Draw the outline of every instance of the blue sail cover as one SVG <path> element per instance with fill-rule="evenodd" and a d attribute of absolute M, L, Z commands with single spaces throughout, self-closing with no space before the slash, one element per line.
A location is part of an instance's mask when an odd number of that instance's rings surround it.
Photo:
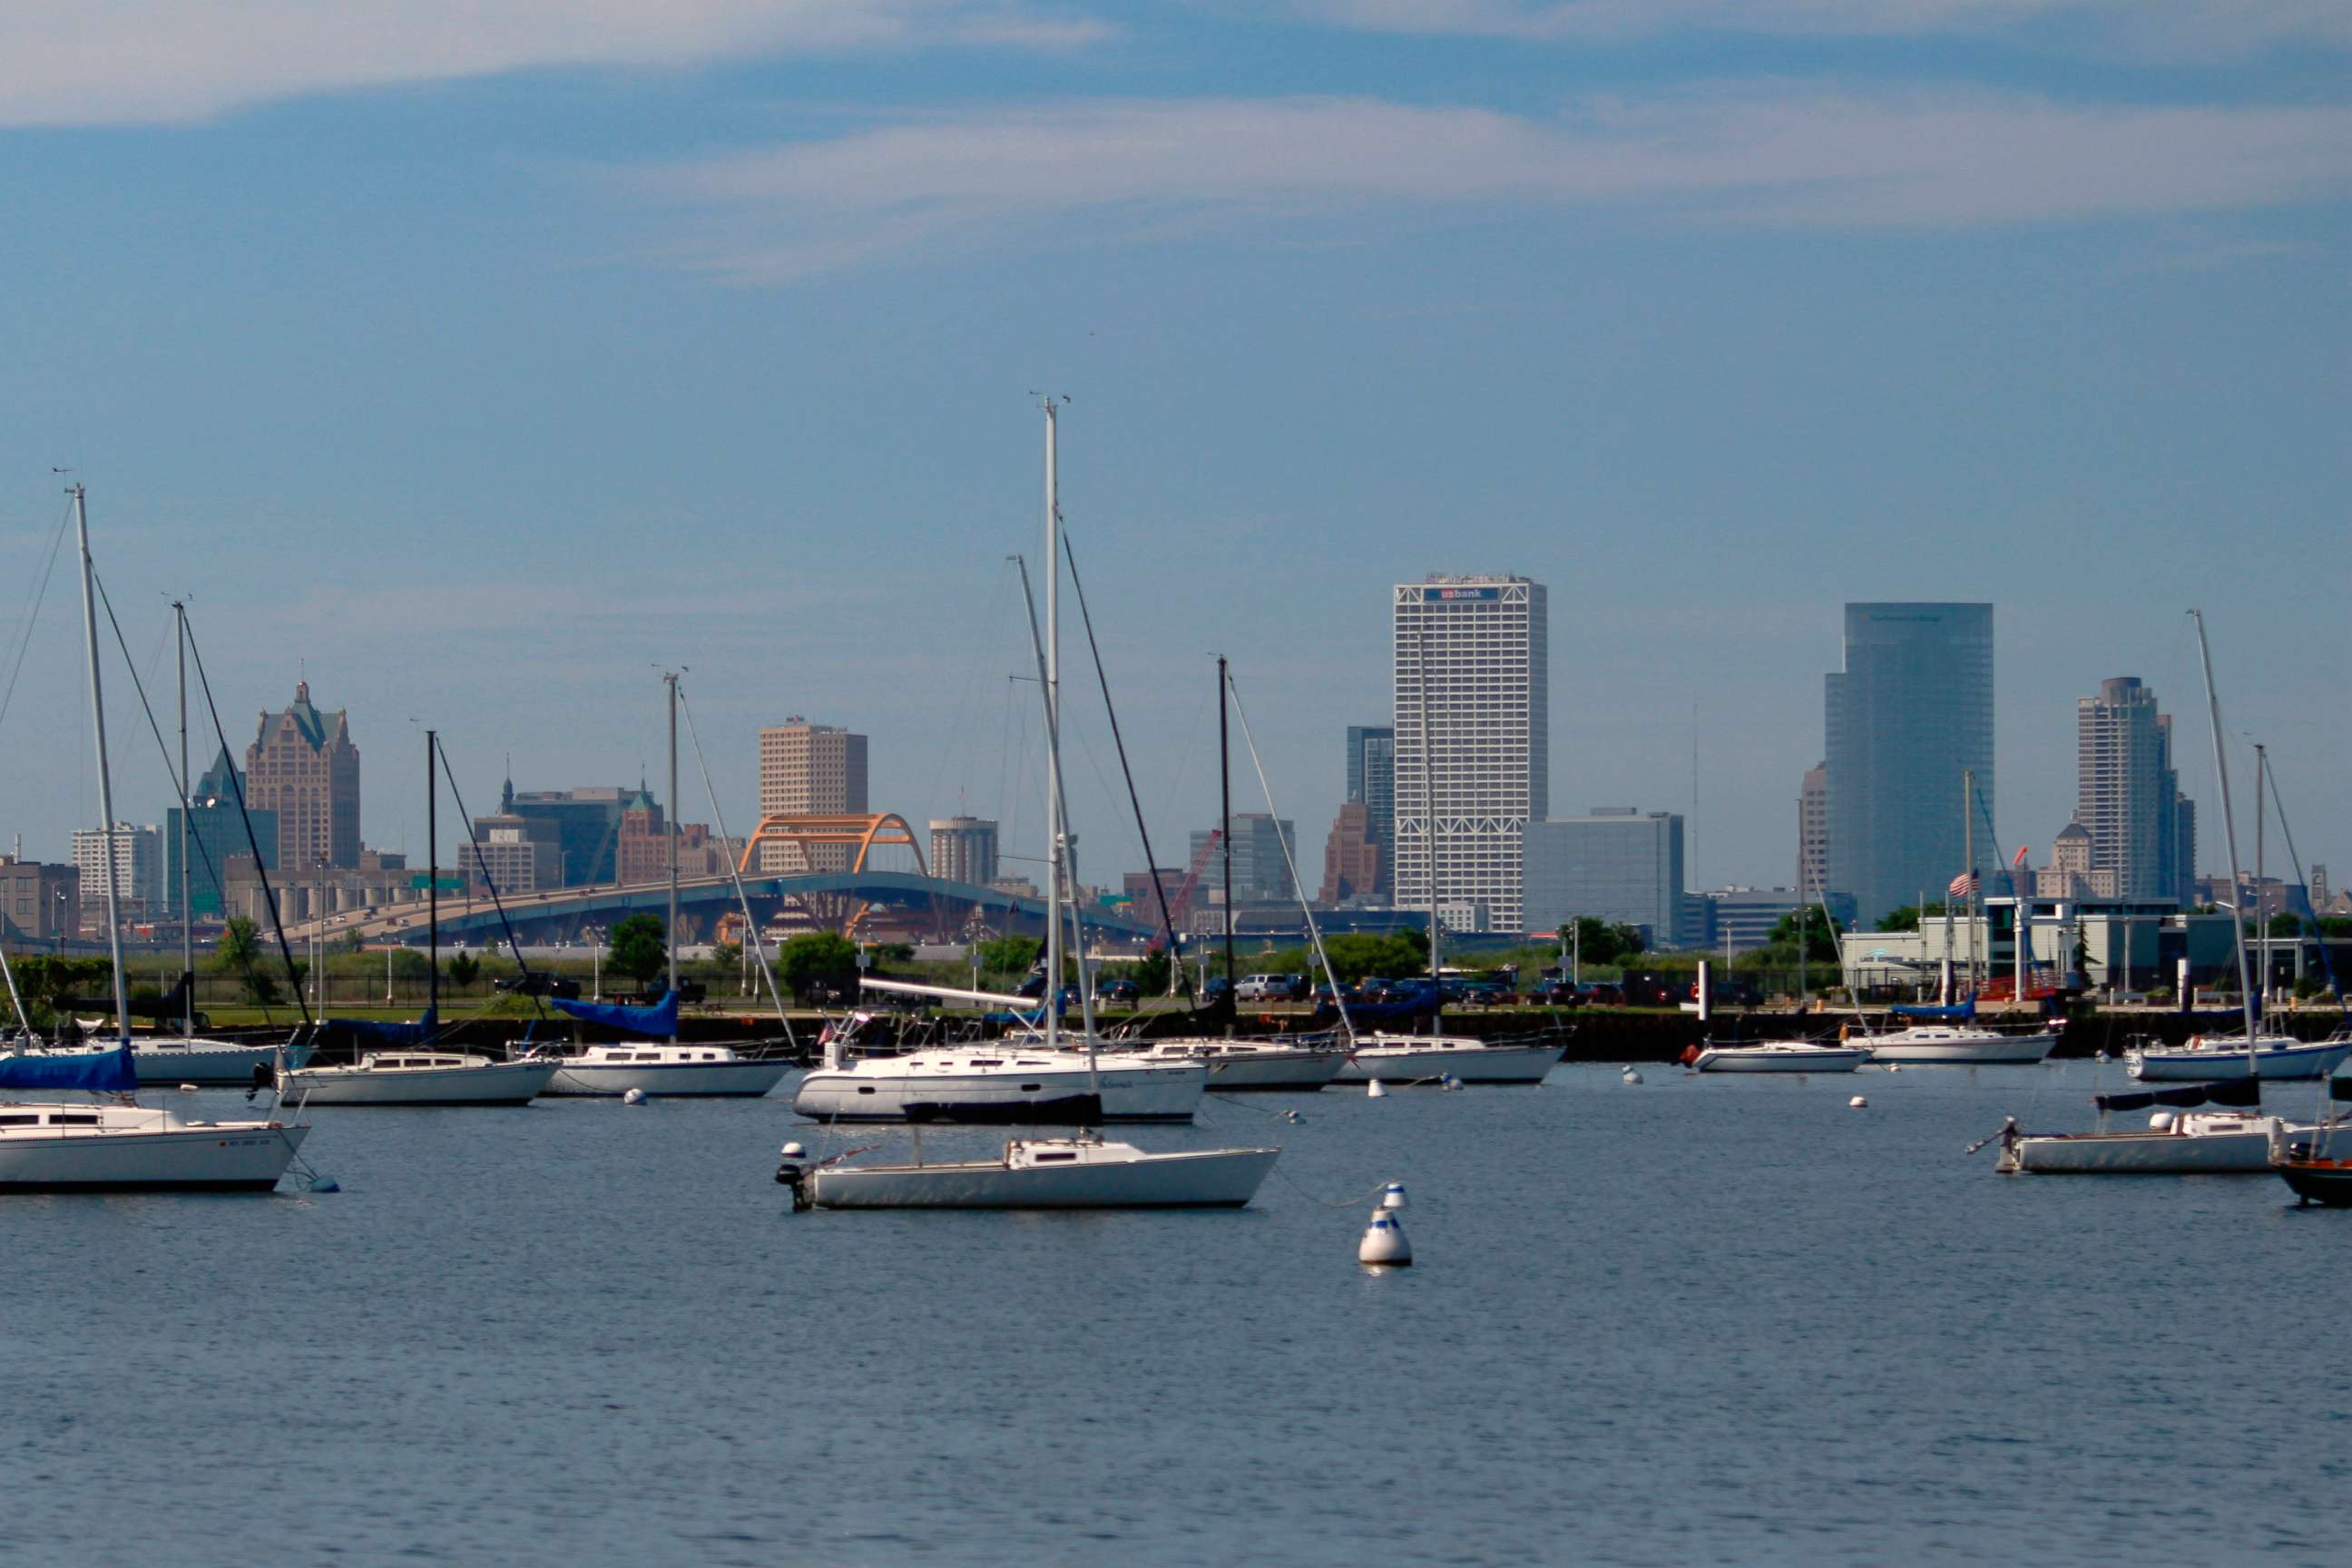
<path fill-rule="evenodd" d="M 323 1025 L 349 1032 L 361 1047 L 420 1047 L 430 1043 L 439 1029 L 436 1011 L 429 1009 L 415 1023 L 399 1023 L 353 1019 L 330 1018 L 322 1020 Z"/>
<path fill-rule="evenodd" d="M 1355 1024 L 1384 1022 L 1436 1015 L 1442 998 L 1437 984 L 1424 981 L 1391 1000 L 1380 1002 L 1350 1001 L 1346 1008 L 1349 1021 Z M 1322 1026 L 1328 1021 L 1337 1021 L 1339 1010 L 1329 1000 L 1318 997 L 1309 1027 Z"/>
<path fill-rule="evenodd" d="M 678 1016 L 678 995 L 671 991 L 658 1004 L 647 1006 L 626 1006 L 551 998 L 552 1006 L 578 1020 L 627 1033 L 663 1037 L 676 1035 Z"/>
<path fill-rule="evenodd" d="M 2137 1110 L 2155 1106 L 2187 1108 L 2208 1104 L 2233 1107 L 2250 1107 L 2261 1105 L 2259 1079 L 2250 1079 L 2186 1085 L 2176 1088 L 2094 1096 L 2095 1103 L 2101 1112 Z"/>
<path fill-rule="evenodd" d="M 1951 1005 L 1897 1005 L 1890 1006 L 1889 1012 L 1897 1016 L 1941 1021 L 1972 1021 L 1976 1015 L 1974 997 L 1970 995 L 1959 1004 Z"/>
<path fill-rule="evenodd" d="M 0 1089 L 66 1089 L 101 1093 L 134 1093 L 138 1085 L 128 1043 L 109 1051 L 0 1058 Z"/>

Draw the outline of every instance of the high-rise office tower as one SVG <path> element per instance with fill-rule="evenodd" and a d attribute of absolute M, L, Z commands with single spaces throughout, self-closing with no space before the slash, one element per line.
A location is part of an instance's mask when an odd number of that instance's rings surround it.
<path fill-rule="evenodd" d="M 779 814 L 836 815 L 867 812 L 867 738 L 836 727 L 814 724 L 794 715 L 782 725 L 761 730 L 760 755 L 760 806 L 762 816 Z M 847 846 L 824 846 L 762 845 L 762 869 L 772 873 L 847 870 L 853 850 Z"/>
<path fill-rule="evenodd" d="M 2189 818 L 2187 854 L 2183 854 L 2182 797 L 2171 756 L 2172 722 L 2158 710 L 2156 693 L 2133 676 L 2103 680 L 2096 695 L 2077 700 L 2078 800 L 2074 819 L 2090 834 L 2091 870 L 2110 874 L 2116 897 L 2184 900 L 2192 892 L 2193 811 Z"/>
<path fill-rule="evenodd" d="M 1425 909 L 1431 901 L 1433 837 L 1435 844 L 1436 899 L 1475 930 L 1522 931 L 1522 837 L 1527 823 L 1548 813 L 1548 622 L 1546 589 L 1525 577 L 1433 575 L 1421 584 L 1394 585 L 1391 592 L 1395 812 L 1393 880 L 1397 906 Z"/>
<path fill-rule="evenodd" d="M 193 789 L 187 824 L 188 900 L 195 916 L 220 918 L 226 913 L 222 888 L 228 860 L 231 856 L 249 856 L 257 845 L 261 868 L 276 870 L 279 840 L 276 812 L 257 809 L 241 815 L 237 799 L 243 781 L 225 747 L 206 773 L 199 776 Z M 165 905 L 176 911 L 180 896 L 182 844 L 181 808 L 173 806 L 167 813 L 163 837 Z M 252 837 L 248 842 L 247 818 L 250 816 Z"/>
<path fill-rule="evenodd" d="M 994 820 L 965 816 L 929 821 L 929 873 L 935 878 L 985 886 L 997 877 L 999 824 Z"/>
<path fill-rule="evenodd" d="M 1295 824 L 1289 819 L 1278 819 L 1266 813 L 1235 813 L 1231 819 L 1232 887 L 1235 903 L 1291 902 L 1299 896 L 1283 850 L 1286 841 L 1294 858 L 1298 852 Z M 1202 879 L 1203 889 L 1222 890 L 1223 873 L 1216 857 L 1207 862 Z M 1191 835 L 1190 853 L 1198 861 L 1206 845 L 1210 830 L 1197 830 Z"/>
<path fill-rule="evenodd" d="M 1844 668 L 1825 676 L 1826 819 L 1830 888 L 1855 899 L 1857 918 L 1865 925 L 1926 894 L 1933 897 L 1966 868 L 1963 776 L 1974 773 L 1974 836 L 1980 869 L 2001 864 L 1988 825 L 1995 825 L 1993 607 L 1990 604 L 1853 603 L 1844 610 Z"/>
<path fill-rule="evenodd" d="M 1832 891 L 1829 876 L 1827 771 L 1825 762 L 1806 772 L 1801 783 L 1798 889 L 1802 899 L 1809 904 Z"/>
<path fill-rule="evenodd" d="M 119 823 L 110 829 L 75 830 L 71 837 L 72 861 L 79 872 L 87 908 L 101 911 L 105 904 L 108 856 L 111 851 L 115 896 L 125 916 L 155 914 L 163 909 L 163 859 L 161 829 L 155 826 L 138 826 Z"/>
<path fill-rule="evenodd" d="M 249 807 L 275 812 L 278 826 L 277 868 L 290 876 L 318 868 L 356 868 L 360 855 L 360 752 L 350 738 L 346 710 L 323 711 L 313 706 L 306 680 L 299 682 L 293 703 L 281 712 L 261 714 L 256 740 L 246 754 L 247 801 Z"/>
<path fill-rule="evenodd" d="M 1632 807 L 1595 807 L 1584 816 L 1529 822 L 1524 833 L 1525 915 L 1530 930 L 1559 930 L 1570 921 L 1586 918 L 1641 926 L 1653 949 L 1672 949 L 1685 942 L 1685 818 L 1677 813 L 1642 813 Z"/>
<path fill-rule="evenodd" d="M 1345 804 L 1367 806 L 1366 835 L 1377 857 L 1377 873 L 1373 880 L 1381 888 L 1389 886 L 1393 874 L 1392 850 L 1394 836 L 1395 795 L 1394 731 L 1391 726 L 1347 726 L 1346 790 Z"/>

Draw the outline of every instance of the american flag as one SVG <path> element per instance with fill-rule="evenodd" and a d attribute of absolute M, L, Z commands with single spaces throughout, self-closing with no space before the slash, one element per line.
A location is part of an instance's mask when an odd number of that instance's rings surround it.
<path fill-rule="evenodd" d="M 1970 896 L 1976 891 L 1978 884 L 1978 875 L 1973 869 L 1955 877 L 1948 887 L 1950 897 L 1957 898 Z"/>

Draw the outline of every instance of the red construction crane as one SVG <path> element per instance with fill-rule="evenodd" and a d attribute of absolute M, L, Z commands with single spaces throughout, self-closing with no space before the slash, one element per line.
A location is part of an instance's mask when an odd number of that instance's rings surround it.
<path fill-rule="evenodd" d="M 1183 881 L 1169 904 L 1168 914 L 1169 922 L 1181 931 L 1203 870 L 1217 849 L 1222 840 L 1222 829 L 1213 829 L 1193 857 Z M 1164 929 L 1151 938 L 1147 951 L 1157 952 L 1166 944 L 1167 932 Z"/>

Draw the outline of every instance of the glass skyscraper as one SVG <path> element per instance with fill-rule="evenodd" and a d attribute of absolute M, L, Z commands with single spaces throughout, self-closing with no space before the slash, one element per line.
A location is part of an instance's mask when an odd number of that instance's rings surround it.
<path fill-rule="evenodd" d="M 1830 887 L 1854 898 L 1858 920 L 1866 927 L 1897 906 L 1942 898 L 1952 879 L 1966 870 L 1963 775 L 1974 770 L 1976 860 L 1987 873 L 2007 862 L 1991 837 L 1995 812 L 1993 606 L 1990 604 L 1859 603 L 1844 606 L 1844 669 L 1825 676 L 1825 771 Z"/>
<path fill-rule="evenodd" d="M 1363 804 L 1368 809 L 1370 836 L 1378 847 L 1382 887 L 1392 887 L 1395 819 L 1395 768 L 1394 732 L 1391 726 L 1347 726 L 1346 804 Z"/>

